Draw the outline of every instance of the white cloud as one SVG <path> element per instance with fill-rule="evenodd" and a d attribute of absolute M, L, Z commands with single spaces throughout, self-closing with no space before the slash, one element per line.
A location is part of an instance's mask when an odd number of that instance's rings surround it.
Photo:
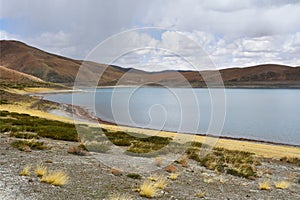
<path fill-rule="evenodd" d="M 129 52 L 116 60 L 125 67 L 139 66 L 143 69 L 149 70 L 172 69 L 192 69 L 182 58 L 190 59 L 203 67 L 205 64 L 209 65 L 207 60 L 201 63 L 202 57 L 207 53 L 218 68 L 238 66 L 242 67 L 262 63 L 278 63 L 294 65 L 300 65 L 300 2 L 293 0 L 241 0 L 206 0 L 200 1 L 196 0 L 144 1 L 132 0 L 122 1 L 118 0 L 106 1 L 85 1 L 55 0 L 50 1 L 26 0 L 22 1 L 12 0 L 8 1 L 0 0 L 0 20 L 4 20 L 10 26 L 1 26 L 1 39 L 14 39 L 21 40 L 44 50 L 74 58 L 84 59 L 93 48 L 108 37 L 121 31 L 135 27 L 152 26 L 160 26 L 170 28 L 170 31 L 162 31 L 161 37 L 147 32 L 137 32 L 124 39 L 119 39 L 116 44 L 107 46 L 105 51 L 100 52 L 101 56 L 93 59 L 99 62 L 109 62 L 117 53 L 120 46 L 127 47 L 129 51 L 135 48 L 150 46 L 169 50 L 169 52 L 145 49 L 140 49 L 134 52 Z M 197 43 L 200 48 L 177 35 L 183 34 Z M 178 53 L 184 57 L 180 58 L 171 54 Z M 205 52 L 200 52 L 201 47 Z M 147 67 L 147 62 L 152 62 Z"/>

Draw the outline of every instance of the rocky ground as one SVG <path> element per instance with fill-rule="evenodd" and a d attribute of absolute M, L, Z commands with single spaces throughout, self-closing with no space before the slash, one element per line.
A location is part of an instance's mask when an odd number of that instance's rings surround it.
<path fill-rule="evenodd" d="M 129 173 L 137 173 L 136 171 L 113 175 L 110 166 L 106 166 L 99 161 L 96 157 L 102 154 L 91 153 L 85 156 L 81 156 L 70 154 L 68 152 L 69 147 L 78 144 L 74 142 L 61 141 L 41 138 L 40 140 L 44 141 L 48 148 L 44 150 L 33 150 L 30 152 L 21 151 L 15 148 L 11 147 L 10 143 L 17 139 L 7 136 L 9 135 L 1 132 L 0 145 L 0 199 L 6 200 L 15 199 L 105 199 L 109 199 L 110 194 L 127 194 L 133 199 L 144 199 L 135 191 L 149 176 L 159 175 L 170 176 L 164 169 L 159 169 L 155 171 L 139 172 L 141 179 L 133 179 L 126 176 Z M 194 195 L 202 193 L 205 199 L 300 199 L 300 184 L 298 183 L 300 172 L 299 166 L 280 162 L 278 161 L 264 160 L 259 168 L 259 178 L 252 180 L 225 174 L 219 174 L 215 172 L 198 165 L 195 161 L 189 160 L 187 167 L 183 167 L 179 164 L 175 163 L 174 164 L 178 170 L 179 177 L 175 180 L 169 180 L 169 184 L 154 197 L 154 199 L 199 199 Z M 55 170 L 62 170 L 68 173 L 70 178 L 69 183 L 63 186 L 54 186 L 41 182 L 39 178 L 33 172 L 28 176 L 20 176 L 19 173 L 26 165 L 30 165 L 34 168 L 37 163 L 42 163 L 50 169 Z M 287 189 L 275 189 L 274 182 L 287 179 L 291 184 Z M 259 183 L 266 180 L 270 182 L 271 190 L 259 190 Z"/>

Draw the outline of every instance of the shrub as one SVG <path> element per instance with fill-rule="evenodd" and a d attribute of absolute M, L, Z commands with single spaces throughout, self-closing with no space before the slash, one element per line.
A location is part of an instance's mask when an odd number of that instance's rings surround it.
<path fill-rule="evenodd" d="M 21 176 L 29 176 L 30 175 L 30 171 L 31 167 L 28 165 L 26 165 L 19 174 Z"/>
<path fill-rule="evenodd" d="M 111 168 L 110 171 L 113 175 L 118 176 L 120 176 L 124 173 L 120 170 L 115 168 Z"/>
<path fill-rule="evenodd" d="M 51 184 L 55 186 L 61 186 L 67 184 L 69 180 L 69 177 L 65 172 L 61 171 L 52 171 L 42 177 L 41 182 L 43 182 Z"/>
<path fill-rule="evenodd" d="M 285 156 L 287 157 L 282 157 L 280 160 L 280 161 L 292 164 L 297 164 L 295 165 L 300 166 L 300 158 L 296 157 L 289 157 Z"/>
<path fill-rule="evenodd" d="M 141 196 L 145 197 L 150 198 L 154 197 L 157 193 L 158 191 L 157 189 L 152 182 L 153 181 L 147 180 L 146 179 L 140 187 L 140 194 L 139 192 L 140 196 Z"/>
<path fill-rule="evenodd" d="M 127 174 L 126 176 L 133 179 L 141 179 L 141 175 L 133 173 L 129 173 L 131 174 Z"/>
<path fill-rule="evenodd" d="M 178 178 L 179 174 L 175 173 L 171 173 L 169 176 L 169 179 L 174 180 L 176 180 Z"/>
<path fill-rule="evenodd" d="M 264 182 L 260 182 L 259 185 L 259 189 L 262 190 L 270 190 L 271 189 L 269 181 L 262 181 Z"/>
<path fill-rule="evenodd" d="M 26 139 L 38 139 L 38 138 L 37 134 L 33 133 L 23 132 L 11 132 L 10 135 L 10 137 L 12 137 Z"/>
<path fill-rule="evenodd" d="M 168 182 L 169 181 L 165 178 L 167 177 L 160 176 L 156 182 L 155 181 L 154 187 L 158 188 L 159 189 L 163 189 L 167 186 Z"/>
<path fill-rule="evenodd" d="M 70 146 L 68 152 L 68 153 L 76 155 L 83 156 L 87 155 L 87 151 L 85 150 L 80 146 Z"/>
<path fill-rule="evenodd" d="M 37 164 L 36 167 L 35 172 L 38 177 L 40 177 L 44 176 L 47 172 L 47 167 L 42 164 Z"/>
<path fill-rule="evenodd" d="M 279 182 L 275 182 L 275 187 L 278 189 L 286 189 L 292 184 L 290 182 L 286 181 L 277 181 Z"/>
<path fill-rule="evenodd" d="M 174 173 L 177 172 L 177 168 L 173 165 L 168 165 L 165 169 L 166 171 L 170 173 Z"/>
<path fill-rule="evenodd" d="M 190 147 L 186 152 L 190 159 L 192 159 L 198 162 L 203 166 L 211 170 L 214 170 L 218 172 L 226 172 L 233 175 L 247 178 L 251 178 L 256 177 L 256 171 L 257 171 L 255 166 L 260 164 L 256 158 L 254 158 L 253 153 L 245 152 L 243 151 L 229 150 L 222 148 L 215 148 L 208 154 L 204 157 L 199 157 L 200 149 L 198 145 Z"/>
<path fill-rule="evenodd" d="M 22 151 L 24 151 L 29 147 L 31 149 L 42 150 L 47 148 L 48 147 L 44 146 L 44 143 L 42 142 L 38 142 L 33 139 L 28 141 L 26 140 L 17 140 L 11 143 L 11 147 L 12 146 Z"/>

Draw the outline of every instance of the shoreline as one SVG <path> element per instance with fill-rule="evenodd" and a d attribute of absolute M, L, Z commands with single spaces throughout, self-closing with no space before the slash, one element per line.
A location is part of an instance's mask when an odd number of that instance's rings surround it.
<path fill-rule="evenodd" d="M 98 119 L 94 118 L 88 121 L 81 116 L 79 120 L 73 119 L 72 113 L 66 112 L 69 113 L 69 117 L 53 114 L 48 111 L 35 110 L 30 108 L 24 108 L 24 105 L 0 105 L 0 110 L 6 110 L 12 112 L 25 113 L 34 116 L 76 124 L 87 124 L 88 126 L 95 127 L 93 126 L 104 128 L 113 131 L 120 131 L 136 133 L 140 133 L 151 136 L 168 137 L 173 138 L 175 142 L 185 143 L 186 142 L 199 142 L 212 145 L 210 146 L 221 147 L 231 150 L 238 150 L 255 153 L 256 155 L 264 158 L 279 159 L 283 157 L 295 157 L 300 158 L 300 147 L 287 145 L 264 143 L 266 142 L 250 141 L 245 141 L 241 140 L 226 138 L 218 138 L 204 135 L 200 135 L 180 133 L 173 132 L 167 131 L 161 131 L 150 129 L 146 129 L 133 127 L 123 126 L 118 126 L 114 124 L 108 123 L 103 122 L 99 123 Z M 97 123 L 94 121 L 97 120 Z"/>
<path fill-rule="evenodd" d="M 168 131 L 162 131 L 158 130 L 121 125 L 119 126 L 114 123 L 109 122 L 96 117 L 89 111 L 85 108 L 80 106 L 75 106 L 59 103 L 61 109 L 55 109 L 69 114 L 67 116 L 61 115 L 61 113 L 54 114 L 49 111 L 44 111 L 32 109 L 27 105 L 14 104 L 6 105 L 0 105 L 0 110 L 5 110 L 9 111 L 29 114 L 35 116 L 77 124 L 81 123 L 91 126 L 96 126 L 114 131 L 120 131 L 138 133 L 142 133 L 151 136 L 169 137 L 177 139 L 177 142 L 182 142 L 195 141 L 205 143 L 207 142 L 213 146 L 222 147 L 233 150 L 241 150 L 251 152 L 266 158 L 281 158 L 286 156 L 291 157 L 296 157 L 300 158 L 300 147 L 297 145 L 259 140 L 243 138 L 238 138 L 227 136 L 215 136 L 202 134 L 180 133 Z M 77 120 L 73 118 L 73 115 L 77 116 Z M 48 94 L 54 91 L 48 90 Z"/>

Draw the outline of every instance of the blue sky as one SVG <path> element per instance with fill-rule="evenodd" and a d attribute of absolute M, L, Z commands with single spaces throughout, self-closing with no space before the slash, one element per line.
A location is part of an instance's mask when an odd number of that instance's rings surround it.
<path fill-rule="evenodd" d="M 217 68 L 241 67 L 265 63 L 272 63 L 285 64 L 293 66 L 300 66 L 300 1 L 294 0 L 205 0 L 184 0 L 148 1 L 128 0 L 124 1 L 118 0 L 107 1 L 83 0 L 74 1 L 68 0 L 47 0 L 43 1 L 33 0 L 0 0 L 0 39 L 12 39 L 19 40 L 47 51 L 77 59 L 86 59 L 92 49 L 108 38 L 121 32 L 135 28 L 152 27 L 159 27 L 163 30 L 150 30 L 131 32 L 124 43 L 118 45 L 153 47 L 179 52 L 184 57 L 196 58 L 197 56 L 191 48 L 201 48 Z M 190 66 L 177 57 L 168 55 L 162 51 L 145 51 L 133 52 L 128 56 L 118 60 L 117 64 L 127 67 L 135 66 L 140 69 L 152 71 L 167 69 L 190 69 Z M 199 47 L 190 43 L 183 40 L 182 34 L 189 40 L 193 40 Z M 96 60 L 101 63 L 106 60 Z"/>

